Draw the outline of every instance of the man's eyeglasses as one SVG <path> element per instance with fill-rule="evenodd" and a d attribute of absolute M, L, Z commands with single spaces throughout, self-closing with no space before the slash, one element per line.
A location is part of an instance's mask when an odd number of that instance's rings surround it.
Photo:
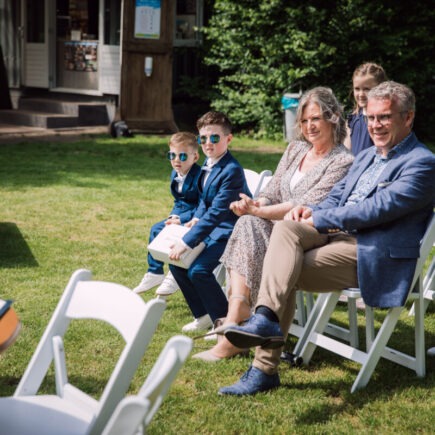
<path fill-rule="evenodd" d="M 403 114 L 408 112 L 407 111 L 403 111 L 399 112 L 386 114 L 364 116 L 365 120 L 368 125 L 372 125 L 376 122 L 377 122 L 384 126 L 389 124 L 394 114 L 398 113 L 399 114 Z"/>
<path fill-rule="evenodd" d="M 167 155 L 168 160 L 172 161 L 173 160 L 174 160 L 178 157 L 181 162 L 183 162 L 187 160 L 189 154 L 184 152 L 177 154 L 174 152 L 168 152 Z"/>
<path fill-rule="evenodd" d="M 219 143 L 221 138 L 220 139 L 220 135 L 216 134 L 212 134 L 209 136 L 204 135 L 198 136 L 197 137 L 197 141 L 199 145 L 205 145 L 207 142 L 207 138 L 209 138 L 210 142 L 213 144 Z"/>

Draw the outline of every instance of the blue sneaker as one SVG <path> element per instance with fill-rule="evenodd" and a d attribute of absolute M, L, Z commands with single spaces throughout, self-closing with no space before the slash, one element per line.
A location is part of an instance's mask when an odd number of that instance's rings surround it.
<path fill-rule="evenodd" d="M 265 316 L 261 314 L 254 314 L 243 324 L 239 326 L 232 326 L 226 329 L 224 333 L 225 337 L 235 346 L 241 348 L 246 348 L 260 346 L 263 348 L 278 348 L 284 345 L 285 343 L 284 337 L 278 322 L 271 321 Z"/>
<path fill-rule="evenodd" d="M 251 395 L 276 388 L 280 385 L 280 379 L 278 374 L 268 375 L 259 369 L 251 365 L 238 382 L 231 386 L 220 388 L 218 394 L 221 395 Z"/>

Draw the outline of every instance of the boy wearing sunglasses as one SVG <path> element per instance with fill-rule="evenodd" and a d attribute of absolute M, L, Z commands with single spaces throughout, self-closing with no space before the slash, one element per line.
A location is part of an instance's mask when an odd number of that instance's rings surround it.
<path fill-rule="evenodd" d="M 195 320 L 182 328 L 182 332 L 194 332 L 209 328 L 219 318 L 226 316 L 228 305 L 226 297 L 213 272 L 218 264 L 238 217 L 229 209 L 230 203 L 239 199 L 239 194 L 244 193 L 251 196 L 245 180 L 243 168 L 228 150 L 228 146 L 232 139 L 232 126 L 227 116 L 220 112 L 208 112 L 197 121 L 197 126 L 199 133 L 197 139 L 206 157 L 199 180 L 200 201 L 192 220 L 186 224 L 190 229 L 183 239 L 172 247 L 168 257 L 178 261 L 183 253 L 194 248 L 201 242 L 205 242 L 205 248 L 187 270 L 173 265 L 168 266 L 183 293 Z"/>
<path fill-rule="evenodd" d="M 174 206 L 168 218 L 153 225 L 150 232 L 149 243 L 158 235 L 165 225 L 174 224 L 184 224 L 192 219 L 194 211 L 198 204 L 199 200 L 198 179 L 201 172 L 200 166 L 196 163 L 199 158 L 197 138 L 194 134 L 186 132 L 180 132 L 173 135 L 170 139 L 167 157 L 171 164 L 173 169 L 171 174 L 170 189 L 174 199 Z M 166 296 L 172 294 L 178 290 L 178 285 L 169 271 L 165 278 L 162 262 L 155 259 L 148 252 L 148 270 L 140 283 L 133 291 L 137 293 L 141 293 L 159 285 L 156 294 Z"/>

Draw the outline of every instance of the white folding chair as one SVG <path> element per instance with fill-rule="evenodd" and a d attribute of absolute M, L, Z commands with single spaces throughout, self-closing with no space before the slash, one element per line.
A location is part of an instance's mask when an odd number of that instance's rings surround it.
<path fill-rule="evenodd" d="M 120 402 L 101 435 L 133 435 L 137 433 L 144 433 L 161 404 L 170 387 L 191 351 L 193 343 L 192 339 L 184 336 L 174 336 L 168 341 L 137 395 L 126 397 Z"/>
<path fill-rule="evenodd" d="M 435 257 L 433 257 L 431 262 L 428 267 L 427 271 L 424 278 L 423 285 L 424 307 L 424 311 L 426 311 L 431 301 L 435 301 Z M 415 304 L 413 304 L 410 310 L 409 314 L 414 316 L 415 312 Z"/>
<path fill-rule="evenodd" d="M 154 299 L 146 303 L 136 294 L 126 287 L 118 284 L 91 280 L 91 272 L 86 270 L 78 270 L 72 276 L 62 296 L 13 397 L 0 398 L 0 432 L 10 435 L 27 435 L 33 433 L 48 435 L 79 434 L 100 434 L 116 407 L 127 391 L 133 376 L 155 331 L 165 307 L 165 301 Z M 70 383 L 67 375 L 65 350 L 63 338 L 71 322 L 80 319 L 93 319 L 106 322 L 118 332 L 125 342 L 123 349 L 99 400 L 97 400 Z M 54 363 L 56 394 L 37 394 L 52 362 Z M 83 360 L 83 367 L 87 366 Z"/>
<path fill-rule="evenodd" d="M 338 325 L 332 322 L 328 322 L 325 328 L 325 332 L 336 337 L 349 342 L 352 347 L 359 348 L 358 318 L 357 317 L 357 301 L 361 296 L 359 289 L 352 289 L 348 289 L 342 290 L 341 295 L 344 296 L 347 304 L 349 328 L 346 328 Z M 299 337 L 302 335 L 308 318 L 314 306 L 314 297 L 313 293 L 303 291 L 302 289 L 296 292 L 296 309 L 294 318 L 294 322 L 290 325 L 289 334 Z"/>
<path fill-rule="evenodd" d="M 266 180 L 269 181 L 272 176 L 272 172 L 269 170 L 263 170 L 260 174 L 250 169 L 244 169 L 245 176 L 248 186 L 253 198 L 255 198 L 265 186 L 268 183 L 265 183 Z"/>
<path fill-rule="evenodd" d="M 351 389 L 351 393 L 366 386 L 380 358 L 384 358 L 414 370 L 419 377 L 425 376 L 424 322 L 425 305 L 424 288 L 424 276 L 423 267 L 435 240 L 435 217 L 433 217 L 421 242 L 420 256 L 417 262 L 413 279 L 411 283 L 407 300 L 414 301 L 415 309 L 415 355 L 409 355 L 386 346 L 394 330 L 404 306 L 389 308 L 379 331 L 375 335 L 374 320 L 374 307 L 365 306 L 366 329 L 366 351 L 360 350 L 354 346 L 343 343 L 325 334 L 328 323 L 341 294 L 352 291 L 352 297 L 356 298 L 360 297 L 359 289 L 351 289 L 340 292 L 323 293 L 318 296 L 293 352 L 297 357 L 301 357 L 306 365 L 308 364 L 317 346 L 321 347 L 361 364 L 361 368 Z"/>

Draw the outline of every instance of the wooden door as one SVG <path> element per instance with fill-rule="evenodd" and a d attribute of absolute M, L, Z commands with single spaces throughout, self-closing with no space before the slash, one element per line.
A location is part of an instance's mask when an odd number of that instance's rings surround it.
<path fill-rule="evenodd" d="M 173 118 L 172 103 L 172 51 L 174 30 L 175 0 L 124 0 L 124 6 L 122 40 L 121 89 L 120 102 L 120 116 L 127 124 L 130 129 L 156 133 L 172 133 L 178 130 Z M 140 20 L 140 6 L 157 6 L 157 12 L 160 16 L 160 22 L 158 34 L 150 35 L 142 34 L 138 20 Z M 146 58 L 152 58 L 152 74 L 148 77 L 145 73 L 145 66 Z"/>

